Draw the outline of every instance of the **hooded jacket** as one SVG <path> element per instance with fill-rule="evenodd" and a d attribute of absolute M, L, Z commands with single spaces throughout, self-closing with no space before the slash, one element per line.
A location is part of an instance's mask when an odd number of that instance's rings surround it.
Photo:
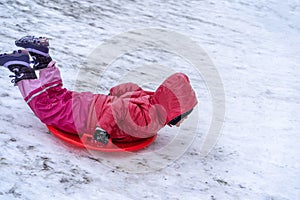
<path fill-rule="evenodd" d="M 110 89 L 110 95 L 96 95 L 92 104 L 91 107 L 88 120 L 88 126 L 91 133 L 97 126 L 108 132 L 113 140 L 117 140 L 127 142 L 153 136 L 171 120 L 194 108 L 197 103 L 197 99 L 195 93 L 190 84 L 189 78 L 184 73 L 175 73 L 166 79 L 158 88 L 155 92 L 145 91 L 137 85 L 132 83 L 127 83 L 119 85 Z"/>

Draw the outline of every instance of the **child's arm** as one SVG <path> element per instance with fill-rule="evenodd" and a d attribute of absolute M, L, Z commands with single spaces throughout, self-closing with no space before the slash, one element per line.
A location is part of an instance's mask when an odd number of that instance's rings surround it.
<path fill-rule="evenodd" d="M 124 83 L 116 86 L 110 89 L 110 91 L 109 95 L 113 96 L 117 96 L 118 97 L 128 92 L 137 91 L 139 91 L 143 89 L 136 84 L 130 82 L 128 83 Z"/>

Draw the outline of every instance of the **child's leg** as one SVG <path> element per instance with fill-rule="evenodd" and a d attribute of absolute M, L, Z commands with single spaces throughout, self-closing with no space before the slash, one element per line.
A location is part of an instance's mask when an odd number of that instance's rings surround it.
<path fill-rule="evenodd" d="M 17 84 L 24 99 L 29 106 L 38 118 L 45 124 L 54 126 L 62 130 L 72 133 L 78 133 L 74 120 L 72 112 L 72 92 L 62 88 L 62 82 L 58 68 L 54 67 L 54 62 L 48 65 L 50 66 L 40 71 L 40 75 L 39 79 L 29 80 L 23 80 L 17 83 Z"/>
<path fill-rule="evenodd" d="M 51 61 L 48 65 L 48 67 L 44 69 L 40 70 L 39 75 L 39 80 L 41 81 L 42 85 L 51 85 L 57 83 L 62 83 L 62 81 L 59 69 L 55 66 L 55 62 L 53 61 Z"/>
<path fill-rule="evenodd" d="M 59 70 L 56 68 L 55 63 L 49 55 L 49 40 L 45 37 L 25 36 L 15 42 L 17 46 L 23 47 L 28 50 L 35 63 L 33 68 L 36 70 L 40 70 L 39 76 L 39 80 L 29 81 L 27 80 L 18 84 L 21 92 L 25 100 L 37 116 L 46 124 L 54 126 L 59 129 L 72 133 L 85 132 L 87 128 L 86 125 L 86 121 L 88 117 L 89 110 L 94 98 L 93 94 L 89 92 L 83 93 L 72 92 L 62 87 L 62 82 Z"/>
<path fill-rule="evenodd" d="M 61 130 L 71 133 L 80 133 L 87 132 L 87 121 L 90 107 L 92 103 L 95 95 L 89 92 L 85 92 L 79 93 L 70 91 L 62 87 L 62 82 L 59 70 L 55 65 L 55 62 L 50 62 L 47 68 L 40 70 L 40 74 L 39 79 L 31 80 L 25 80 L 18 82 L 19 88 L 25 100 L 38 118 L 44 123 L 48 125 L 51 125 Z"/>
<path fill-rule="evenodd" d="M 47 90 L 47 88 L 52 86 L 61 85 L 62 83 L 61 77 L 60 74 L 59 69 L 55 67 L 55 63 L 56 62 L 52 61 L 49 63 L 49 67 L 46 68 L 40 71 L 40 75 L 39 79 L 35 79 L 25 80 L 21 81 L 17 84 L 22 95 L 26 102 L 35 95 L 42 91 L 43 90 Z"/>

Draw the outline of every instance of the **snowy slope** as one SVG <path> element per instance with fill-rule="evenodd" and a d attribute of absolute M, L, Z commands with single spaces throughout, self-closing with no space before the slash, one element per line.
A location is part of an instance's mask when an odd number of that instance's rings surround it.
<path fill-rule="evenodd" d="M 226 98 L 226 114 L 222 134 L 217 143 L 207 157 L 203 158 L 199 154 L 200 145 L 209 128 L 211 113 L 211 100 L 202 78 L 190 71 L 190 64 L 176 56 L 152 50 L 134 52 L 117 60 L 113 65 L 115 70 L 108 71 L 106 78 L 100 88 L 103 92 L 118 82 L 123 75 L 125 69 L 141 65 L 161 65 L 173 67 L 175 71 L 182 71 L 188 74 L 199 98 L 199 120 L 196 137 L 188 149 L 175 160 L 169 161 L 166 167 L 146 173 L 133 173 L 109 164 L 107 158 L 113 157 L 114 161 L 128 159 L 121 156 L 103 155 L 103 159 L 96 159 L 88 152 L 69 146 L 50 135 L 45 127 L 33 114 L 22 98 L 17 89 L 10 84 L 7 69 L 0 70 L 0 146 L 0 199 L 159 199 L 235 199 L 292 200 L 300 198 L 300 149 L 297 145 L 300 141 L 299 129 L 300 73 L 298 66 L 300 62 L 300 2 L 296 0 L 286 1 L 238 1 L 232 0 L 210 1 L 165 1 L 161 0 L 147 1 L 72 1 L 24 0 L 13 1 L 5 0 L 0 3 L 1 40 L 0 50 L 8 52 L 14 49 L 14 40 L 27 34 L 44 35 L 51 38 L 51 53 L 61 70 L 65 85 L 68 89 L 74 89 L 77 75 L 91 52 L 104 41 L 118 34 L 140 28 L 161 28 L 177 32 L 190 38 L 207 52 L 218 70 L 223 81 Z M 157 148 L 171 140 L 175 130 L 168 128 L 163 130 L 152 148 Z M 168 71 L 154 74 L 156 81 L 163 79 Z M 144 86 L 155 90 L 155 84 L 151 85 L 151 80 Z M 153 74 L 141 75 L 146 80 L 151 79 Z M 186 129 L 191 129 L 187 124 Z"/>

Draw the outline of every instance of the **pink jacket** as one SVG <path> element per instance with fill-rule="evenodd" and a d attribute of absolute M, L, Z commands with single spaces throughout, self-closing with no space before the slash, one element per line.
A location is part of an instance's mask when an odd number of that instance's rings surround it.
<path fill-rule="evenodd" d="M 155 92 L 145 91 L 137 85 L 132 83 L 127 83 L 119 85 L 110 89 L 110 95 L 94 94 L 87 92 L 78 93 L 62 88 L 62 82 L 58 68 L 55 67 L 54 63 L 50 63 L 48 67 L 40 71 L 39 79 L 19 81 L 18 85 L 25 100 L 38 118 L 44 123 L 55 127 L 66 132 L 78 134 L 87 133 L 93 134 L 97 126 L 107 131 L 114 140 L 121 140 L 125 142 L 153 136 L 172 119 L 192 109 L 197 103 L 196 96 L 190 84 L 188 77 L 181 73 L 174 74 L 164 81 Z"/>
<path fill-rule="evenodd" d="M 144 91 L 138 85 L 131 83 L 127 83 L 119 85 L 110 89 L 110 96 L 102 95 L 96 95 L 96 98 L 93 104 L 93 108 L 88 121 L 89 126 L 93 131 L 97 125 L 98 126 L 105 130 L 110 134 L 112 138 L 124 141 L 130 141 L 153 136 L 170 121 L 180 115 L 192 109 L 197 103 L 197 99 L 195 93 L 190 84 L 188 77 L 184 74 L 180 73 L 175 73 L 164 81 L 155 92 Z"/>

